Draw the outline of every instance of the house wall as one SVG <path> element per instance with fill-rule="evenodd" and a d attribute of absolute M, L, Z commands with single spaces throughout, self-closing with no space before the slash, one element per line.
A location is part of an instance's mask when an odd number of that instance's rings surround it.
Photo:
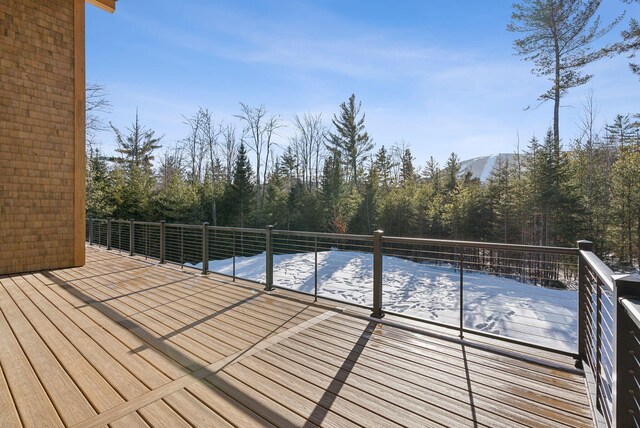
<path fill-rule="evenodd" d="M 78 266 L 84 264 L 84 12 L 84 0 L 2 0 L 0 10 L 0 274 Z"/>

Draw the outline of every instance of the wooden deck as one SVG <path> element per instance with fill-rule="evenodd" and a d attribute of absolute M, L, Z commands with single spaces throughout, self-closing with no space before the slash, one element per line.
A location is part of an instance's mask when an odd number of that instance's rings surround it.
<path fill-rule="evenodd" d="M 258 286 L 168 266 L 89 247 L 86 267 L 0 277 L 0 427 L 28 426 L 109 427 L 344 426 L 473 426 L 496 427 L 533 426 L 593 426 L 583 376 L 568 369 L 572 361 L 556 358 L 550 367 L 507 355 L 374 321 L 350 310 L 336 309 L 336 304 L 316 304 L 287 292 L 264 293 Z"/>

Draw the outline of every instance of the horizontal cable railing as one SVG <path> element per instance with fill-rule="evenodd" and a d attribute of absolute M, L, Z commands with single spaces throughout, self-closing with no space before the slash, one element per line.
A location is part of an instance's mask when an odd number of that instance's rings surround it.
<path fill-rule="evenodd" d="M 640 275 L 615 275 L 592 251 L 592 243 L 580 240 L 579 275 L 579 339 L 578 346 L 580 359 L 584 366 L 591 395 L 592 406 L 596 411 L 596 419 L 599 426 L 614 427 L 640 426 L 640 364 L 639 360 L 640 350 Z"/>
<path fill-rule="evenodd" d="M 190 267 L 196 268 L 201 267 L 203 260 L 203 240 L 202 231 L 203 227 L 198 225 L 188 225 L 166 224 L 165 227 L 164 261 Z"/>
<path fill-rule="evenodd" d="M 90 243 L 116 250 L 200 270 L 205 274 L 211 272 L 264 284 L 266 290 L 279 288 L 370 309 L 373 316 L 381 317 L 389 313 L 457 330 L 461 338 L 468 332 L 576 356 L 577 306 L 577 249 L 384 236 L 381 231 L 371 235 L 341 234 L 227 227 L 216 227 L 205 224 L 196 225 L 89 219 L 87 223 L 87 238 Z"/>
<path fill-rule="evenodd" d="M 513 342 L 522 342 L 544 349 L 550 349 L 572 355 L 576 353 L 577 309 L 577 249 L 498 244 L 478 242 L 389 237 L 382 236 L 382 251 L 384 255 L 383 282 L 385 289 L 384 311 L 421 320 L 445 327 L 457 329 L 461 337 L 467 332 L 492 337 L 498 337 Z M 410 299 L 404 298 L 408 287 L 415 292 Z"/>
<path fill-rule="evenodd" d="M 255 281 L 263 284 L 267 284 L 267 232 L 261 229 L 237 228 L 209 227 L 208 234 L 208 258 L 209 262 L 208 271 L 229 276 L 235 280 L 236 278 Z"/>
<path fill-rule="evenodd" d="M 109 244 L 109 249 L 113 249 L 119 252 L 130 252 L 130 232 L 131 222 L 125 221 L 120 221 L 112 220 L 109 235 L 110 239 Z"/>
<path fill-rule="evenodd" d="M 370 287 L 357 287 L 349 282 L 355 278 L 340 275 L 348 265 L 358 269 L 356 276 L 360 284 L 372 285 L 373 279 L 373 240 L 372 236 L 288 231 L 277 230 L 272 232 L 272 244 L 274 264 L 274 287 L 284 288 L 332 300 L 372 309 L 373 299 Z"/>

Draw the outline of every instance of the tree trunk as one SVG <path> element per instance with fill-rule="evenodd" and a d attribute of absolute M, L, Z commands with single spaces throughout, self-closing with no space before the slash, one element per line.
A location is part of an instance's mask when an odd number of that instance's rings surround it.
<path fill-rule="evenodd" d="M 215 228 L 217 225 L 217 212 L 216 199 L 214 195 L 212 202 L 212 224 Z"/>
<path fill-rule="evenodd" d="M 559 132 L 559 119 L 560 97 L 560 83 L 561 75 L 560 71 L 561 65 L 559 40 L 556 27 L 554 28 L 553 37 L 554 41 L 555 61 L 554 95 L 554 109 L 553 126 L 555 149 L 559 151 L 559 143 L 560 139 Z M 555 17 L 555 13 L 551 15 Z"/>

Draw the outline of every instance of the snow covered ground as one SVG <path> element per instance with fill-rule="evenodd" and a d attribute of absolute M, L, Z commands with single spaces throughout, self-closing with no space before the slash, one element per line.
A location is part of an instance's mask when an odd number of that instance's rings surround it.
<path fill-rule="evenodd" d="M 551 289 L 522 283 L 515 280 L 481 273 L 464 272 L 464 321 L 466 327 L 570 351 L 575 350 L 577 341 L 577 295 L 576 291 Z M 383 297 L 384 309 L 458 326 L 460 300 L 459 271 L 451 267 L 417 263 L 392 256 L 383 256 Z M 318 294 L 359 304 L 372 305 L 372 254 L 332 250 L 318 253 Z M 314 293 L 314 253 L 274 255 L 274 285 Z M 265 253 L 250 257 L 236 257 L 236 276 L 259 282 L 265 282 Z M 232 275 L 232 259 L 210 261 L 209 266 L 210 271 Z"/>

